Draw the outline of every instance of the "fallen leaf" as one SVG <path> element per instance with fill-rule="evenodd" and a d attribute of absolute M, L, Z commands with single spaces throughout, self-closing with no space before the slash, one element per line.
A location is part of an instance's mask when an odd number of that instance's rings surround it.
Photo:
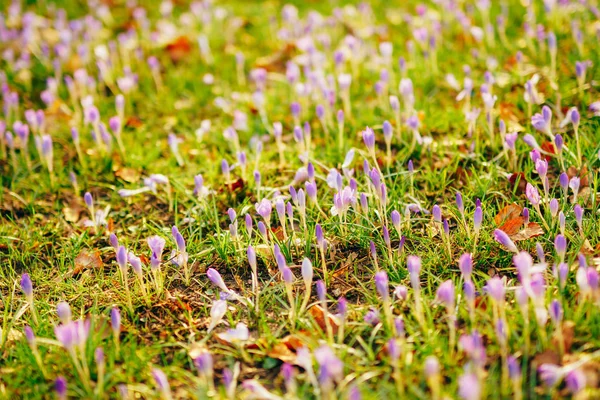
<path fill-rule="evenodd" d="M 191 51 L 192 47 L 189 39 L 185 36 L 180 36 L 173 42 L 168 44 L 165 48 L 168 53 L 170 58 L 171 58 L 172 62 L 176 63 L 186 58 Z"/>
<path fill-rule="evenodd" d="M 509 177 L 509 181 L 513 186 L 518 185 L 517 188 L 517 193 L 521 194 L 524 193 L 527 185 L 527 182 L 525 176 L 523 172 L 517 172 L 519 173 L 514 173 Z"/>
<path fill-rule="evenodd" d="M 126 182 L 133 183 L 137 182 L 140 178 L 140 172 L 132 168 L 126 167 L 122 167 L 124 168 L 120 168 L 115 171 L 115 176 L 125 181 Z"/>
<path fill-rule="evenodd" d="M 258 58 L 255 64 L 257 68 L 262 68 L 269 72 L 284 72 L 286 69 L 286 64 L 292 57 L 295 53 L 295 45 L 291 44 L 287 44 L 283 49 L 272 54 L 267 56 Z"/>
<path fill-rule="evenodd" d="M 552 350 L 546 350 L 545 352 L 539 353 L 534 357 L 532 361 L 532 365 L 536 367 L 536 368 L 543 364 L 550 364 L 561 365 L 561 359 L 559 355 L 556 351 Z"/>
<path fill-rule="evenodd" d="M 308 311 L 309 314 L 315 321 L 324 332 L 326 332 L 327 328 L 325 317 L 325 312 L 323 308 L 319 305 L 313 305 Z M 328 313 L 327 317 L 331 326 L 333 333 L 336 334 L 339 328 L 339 323 L 337 319 L 332 314 Z"/>
<path fill-rule="evenodd" d="M 517 234 L 521 228 L 525 221 L 524 217 L 520 216 L 508 220 L 498 228 L 503 231 L 508 235 L 511 236 Z"/>
<path fill-rule="evenodd" d="M 541 149 L 548 153 L 552 154 L 556 154 L 555 146 L 552 142 L 548 141 L 546 141 L 541 144 Z M 553 156 L 544 154 L 543 156 L 545 160 L 549 162 L 552 158 L 552 157 Z"/>
<path fill-rule="evenodd" d="M 564 348 L 565 353 L 570 353 L 572 345 L 574 340 L 575 330 L 575 322 L 568 320 L 562 323 L 562 336 Z M 559 343 L 558 338 L 555 334 L 552 339 L 553 345 L 557 348 L 559 348 Z"/>
<path fill-rule="evenodd" d="M 521 215 L 523 208 L 519 204 L 513 203 L 506 206 L 501 210 L 498 213 L 494 218 L 496 225 L 500 226 L 506 221 L 517 218 Z"/>
<path fill-rule="evenodd" d="M 75 223 L 79 220 L 82 210 L 83 212 L 83 207 L 76 202 L 71 202 L 68 207 L 64 207 L 62 211 L 66 221 Z"/>
<path fill-rule="evenodd" d="M 88 269 L 95 269 L 103 267 L 103 263 L 98 250 L 91 250 L 83 249 L 79 254 L 74 261 L 74 268 L 72 274 L 76 275 L 80 274 L 83 270 Z"/>
<path fill-rule="evenodd" d="M 126 120 L 125 127 L 132 128 L 138 128 L 142 126 L 143 126 L 143 122 L 139 117 L 135 116 L 131 116 Z"/>
<path fill-rule="evenodd" d="M 275 358 L 287 363 L 296 364 L 297 355 L 291 350 L 283 343 L 279 342 L 274 345 L 266 354 L 268 357 Z"/>
<path fill-rule="evenodd" d="M 535 237 L 540 236 L 544 234 L 544 232 L 540 225 L 534 222 L 529 222 L 524 229 L 513 235 L 509 235 L 511 239 L 515 242 L 529 239 Z"/>

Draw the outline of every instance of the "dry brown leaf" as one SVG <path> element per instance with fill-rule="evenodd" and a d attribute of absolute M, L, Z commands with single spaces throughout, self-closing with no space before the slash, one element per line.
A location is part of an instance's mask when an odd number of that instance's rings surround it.
<path fill-rule="evenodd" d="M 257 59 L 255 64 L 257 68 L 262 68 L 269 72 L 285 72 L 287 62 L 291 59 L 296 52 L 296 48 L 293 44 L 289 44 L 281 50 L 277 52 L 267 56 L 263 57 Z"/>
<path fill-rule="evenodd" d="M 74 260 L 74 264 L 73 275 L 79 275 L 83 270 L 88 269 L 103 268 L 103 262 L 100 256 L 100 252 L 97 250 L 91 250 L 83 249 L 79 254 Z"/>
<path fill-rule="evenodd" d="M 543 235 L 544 232 L 540 225 L 534 222 L 529 222 L 525 228 L 514 235 L 509 235 L 512 240 L 516 242 L 516 241 L 520 241 Z"/>
<path fill-rule="evenodd" d="M 124 168 L 118 168 L 115 172 L 115 176 L 129 183 L 133 183 L 137 182 L 140 178 L 140 172 L 132 168 L 126 167 L 122 167 Z"/>
<path fill-rule="evenodd" d="M 501 210 L 498 213 L 494 218 L 496 225 L 500 226 L 506 221 L 517 218 L 521 215 L 523 208 L 519 204 L 513 203 L 506 206 Z"/>
<path fill-rule="evenodd" d="M 520 216 L 518 216 L 518 217 L 510 219 L 503 223 L 499 228 L 499 229 L 503 231 L 510 236 L 517 234 L 519 232 L 525 221 L 524 217 Z"/>
<path fill-rule="evenodd" d="M 73 202 L 66 207 L 64 207 L 62 211 L 66 221 L 69 222 L 75 223 L 79 221 L 80 215 L 83 210 L 83 208 L 77 202 Z"/>
<path fill-rule="evenodd" d="M 142 126 L 143 126 L 143 122 L 139 117 L 135 116 L 130 116 L 126 121 L 125 126 L 129 128 L 138 128 Z"/>
<path fill-rule="evenodd" d="M 291 350 L 283 343 L 279 342 L 274 345 L 267 353 L 267 356 L 273 358 L 278 359 L 284 362 L 294 364 L 296 363 L 297 355 Z"/>
<path fill-rule="evenodd" d="M 561 365 L 561 359 L 559 355 L 556 351 L 548 349 L 541 353 L 539 353 L 533 358 L 532 363 L 536 368 L 543 364 L 550 364 Z"/>
<path fill-rule="evenodd" d="M 327 330 L 326 322 L 325 317 L 325 312 L 323 308 L 319 305 L 315 305 L 308 310 L 309 314 L 315 321 L 324 332 Z M 327 317 L 331 326 L 332 330 L 334 334 L 338 331 L 339 327 L 339 323 L 337 319 L 329 313 L 328 313 Z"/>
<path fill-rule="evenodd" d="M 509 177 L 509 181 L 513 187 L 518 184 L 517 189 L 517 193 L 521 194 L 524 193 L 527 185 L 527 182 L 525 176 L 523 172 L 517 172 L 519 173 L 514 173 Z"/>

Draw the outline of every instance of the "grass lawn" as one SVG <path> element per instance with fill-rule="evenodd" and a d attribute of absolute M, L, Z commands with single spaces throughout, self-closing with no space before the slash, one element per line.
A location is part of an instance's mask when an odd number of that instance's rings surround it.
<path fill-rule="evenodd" d="M 312 1 L 67 0 L 5 1 L 0 7 L 0 398 L 245 399 L 465 399 L 600 398 L 600 221 L 598 198 L 600 179 L 600 5 L 597 0 L 565 1 Z"/>

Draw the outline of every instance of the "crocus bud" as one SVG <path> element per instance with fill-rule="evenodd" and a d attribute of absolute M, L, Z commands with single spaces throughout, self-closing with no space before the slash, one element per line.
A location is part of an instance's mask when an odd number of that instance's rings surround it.
<path fill-rule="evenodd" d="M 474 223 L 474 230 L 479 233 L 483 219 L 483 214 L 482 209 L 480 206 L 476 206 L 473 219 Z"/>
<path fill-rule="evenodd" d="M 384 302 L 389 300 L 389 296 L 388 277 L 386 272 L 384 271 L 380 271 L 375 274 L 375 278 L 374 278 L 377 291 L 384 301 Z"/>
<path fill-rule="evenodd" d="M 554 299 L 551 303 L 549 307 L 549 314 L 552 320 L 555 324 L 560 324 L 561 320 L 562 320 L 563 312 L 562 306 L 558 300 Z"/>
<path fill-rule="evenodd" d="M 447 280 L 440 285 L 437 290 L 436 295 L 436 300 L 442 304 L 448 309 L 451 310 L 454 306 L 455 293 L 454 284 L 451 280 Z"/>
<path fill-rule="evenodd" d="M 551 199 L 549 203 L 549 208 L 552 216 L 554 219 L 558 215 L 559 207 L 559 203 L 557 199 L 553 198 L 554 199 Z"/>
<path fill-rule="evenodd" d="M 316 284 L 317 294 L 318 297 L 320 302 L 325 303 L 326 301 L 326 288 L 325 284 L 322 280 L 318 280 Z"/>
<path fill-rule="evenodd" d="M 172 398 L 170 386 L 167 377 L 162 370 L 157 368 L 153 368 L 152 371 L 152 375 L 155 381 L 157 388 L 161 394 L 163 399 L 167 400 Z"/>
<path fill-rule="evenodd" d="M 574 207 L 574 212 L 577 224 L 580 230 L 582 230 L 582 226 L 584 210 L 583 209 L 579 204 L 576 204 Z"/>
<path fill-rule="evenodd" d="M 63 301 L 64 302 L 59 302 L 57 305 L 57 312 L 59 319 L 62 324 L 67 324 L 71 322 L 72 315 L 71 313 L 71 309 L 68 303 Z"/>
<path fill-rule="evenodd" d="M 505 295 L 506 290 L 504 285 L 504 281 L 498 277 L 493 277 L 487 281 L 485 288 L 486 292 L 490 295 L 491 298 L 498 302 L 504 301 Z"/>
<path fill-rule="evenodd" d="M 459 397 L 463 400 L 477 400 L 481 398 L 481 384 L 477 376 L 473 373 L 466 373 L 459 377 L 459 387 L 458 391 Z"/>
<path fill-rule="evenodd" d="M 564 140 L 562 136 L 563 135 L 557 134 L 555 137 L 554 143 L 558 152 L 561 153 L 563 149 L 564 144 Z"/>
<path fill-rule="evenodd" d="M 462 196 L 460 192 L 456 192 L 456 205 L 461 215 L 464 215 L 464 204 Z"/>
<path fill-rule="evenodd" d="M 308 258 L 304 258 L 302 264 L 301 271 L 304 282 L 306 286 L 310 286 L 312 284 L 313 276 L 313 266 L 311 262 Z"/>
<path fill-rule="evenodd" d="M 559 177 L 559 182 L 562 189 L 566 196 L 568 189 L 569 183 L 569 179 L 568 175 L 564 172 L 562 172 Z"/>
<path fill-rule="evenodd" d="M 499 229 L 495 229 L 493 233 L 494 239 L 504 247 L 508 250 L 513 252 L 518 253 L 518 250 L 516 246 L 507 234 L 503 231 Z"/>
<path fill-rule="evenodd" d="M 412 255 L 407 257 L 407 268 L 410 276 L 411 284 L 414 290 L 420 287 L 420 279 L 421 263 L 421 259 L 417 256 Z"/>
<path fill-rule="evenodd" d="M 226 285 L 218 271 L 213 268 L 209 268 L 207 271 L 207 276 L 212 283 L 219 288 L 224 292 L 229 292 L 229 290 Z"/>
<path fill-rule="evenodd" d="M 84 201 L 86 205 L 89 209 L 92 209 L 93 207 L 93 200 L 92 195 L 88 192 L 87 191 L 84 195 Z"/>
<path fill-rule="evenodd" d="M 289 285 L 293 284 L 294 278 L 294 276 L 290 268 L 286 266 L 284 266 L 281 271 L 282 271 L 282 277 L 285 284 Z"/>
<path fill-rule="evenodd" d="M 563 262 L 558 265 L 558 273 L 559 285 L 562 290 L 566 286 L 567 276 L 568 278 L 569 267 L 566 263 Z"/>
<path fill-rule="evenodd" d="M 557 254 L 560 258 L 560 259 L 564 261 L 565 253 L 566 255 L 567 244 L 565 236 L 561 234 L 558 234 L 555 239 L 554 244 Z"/>
<path fill-rule="evenodd" d="M 365 144 L 365 145 L 369 151 L 374 151 L 375 141 L 375 136 L 374 132 L 371 128 L 367 127 L 362 133 L 363 140 Z"/>
<path fill-rule="evenodd" d="M 383 126 L 383 132 L 384 138 L 387 143 L 391 142 L 392 137 L 393 133 L 393 130 L 392 125 L 388 122 L 390 121 L 384 121 Z"/>
<path fill-rule="evenodd" d="M 539 205 L 540 201 L 540 196 L 537 188 L 532 185 L 529 183 L 527 183 L 526 188 L 526 196 L 531 203 L 535 206 Z"/>
<path fill-rule="evenodd" d="M 469 253 L 465 253 L 460 257 L 459 262 L 459 268 L 465 280 L 470 280 L 470 278 L 472 271 L 473 266 L 472 259 L 472 255 Z"/>
<path fill-rule="evenodd" d="M 247 256 L 249 264 L 254 272 L 255 271 L 256 271 L 257 266 L 257 262 L 256 253 L 254 249 L 250 244 L 247 249 Z"/>
<path fill-rule="evenodd" d="M 124 274 L 127 272 L 127 249 L 123 246 L 119 246 L 116 253 L 116 260 L 121 270 Z"/>
<path fill-rule="evenodd" d="M 567 373 L 565 377 L 565 382 L 567 387 L 571 393 L 576 394 L 583 390 L 587 385 L 585 372 L 581 368 L 573 370 Z"/>
<path fill-rule="evenodd" d="M 442 221 L 441 209 L 440 208 L 438 205 L 434 205 L 432 211 L 433 220 L 436 222 L 441 223 Z"/>
<path fill-rule="evenodd" d="M 408 291 L 407 287 L 403 285 L 400 285 L 396 287 L 394 291 L 394 296 L 400 301 L 405 301 L 408 296 Z"/>
<path fill-rule="evenodd" d="M 33 300 L 33 289 L 32 282 L 28 273 L 23 273 L 20 281 L 20 285 L 23 292 L 27 300 L 30 304 Z"/>
<path fill-rule="evenodd" d="M 59 400 L 66 400 L 67 398 L 67 383 L 66 379 L 62 376 L 59 376 L 54 382 L 54 388 L 56 395 Z"/>

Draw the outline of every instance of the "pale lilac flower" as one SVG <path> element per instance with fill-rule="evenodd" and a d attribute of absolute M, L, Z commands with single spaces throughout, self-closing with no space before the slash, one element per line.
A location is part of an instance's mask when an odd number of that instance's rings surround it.
<path fill-rule="evenodd" d="M 517 253 L 518 251 L 517 247 L 507 234 L 503 231 L 499 229 L 495 229 L 493 233 L 494 239 L 504 247 L 508 250 Z"/>
<path fill-rule="evenodd" d="M 219 335 L 224 341 L 231 342 L 231 343 L 236 342 L 243 342 L 249 340 L 249 331 L 246 325 L 242 322 L 237 324 L 235 329 L 229 329 L 225 332 Z"/>
<path fill-rule="evenodd" d="M 68 303 L 63 301 L 64 302 L 59 302 L 57 305 L 57 314 L 61 323 L 63 324 L 67 324 L 72 321 L 71 320 L 72 315 L 71 310 L 71 309 Z"/>
<path fill-rule="evenodd" d="M 454 307 L 455 297 L 455 293 L 454 284 L 451 280 L 447 280 L 440 285 L 437 290 L 436 295 L 436 300 L 442 304 L 448 309 L 450 310 Z"/>
<path fill-rule="evenodd" d="M 161 393 L 162 398 L 166 400 L 172 399 L 171 389 L 168 381 L 167 377 L 163 371 L 157 368 L 152 368 L 152 375 L 158 389 Z"/>
<path fill-rule="evenodd" d="M 476 374 L 472 373 L 466 373 L 459 377 L 459 386 L 458 393 L 460 398 L 464 400 L 479 400 L 481 397 L 481 384 Z"/>
<path fill-rule="evenodd" d="M 563 378 L 564 374 L 563 370 L 560 366 L 553 364 L 546 363 L 538 366 L 538 371 L 540 378 L 544 383 L 547 387 L 552 387 L 559 383 Z"/>
<path fill-rule="evenodd" d="M 375 274 L 375 278 L 374 278 L 377 291 L 384 301 L 384 302 L 388 300 L 389 299 L 389 295 L 388 278 L 387 273 L 384 271 L 380 271 Z"/>

